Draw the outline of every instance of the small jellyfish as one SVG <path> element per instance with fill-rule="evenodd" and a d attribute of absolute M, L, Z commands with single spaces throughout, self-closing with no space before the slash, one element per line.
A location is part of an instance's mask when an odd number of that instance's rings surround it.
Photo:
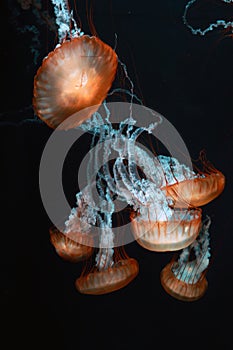
<path fill-rule="evenodd" d="M 50 240 L 56 251 L 59 256 L 65 260 L 76 263 L 80 261 L 84 260 L 88 258 L 92 255 L 94 249 L 91 245 L 90 238 L 89 236 L 76 232 L 64 233 L 60 231 L 54 226 L 49 229 L 50 236 Z"/>
<path fill-rule="evenodd" d="M 114 248 L 114 259 L 107 263 L 103 266 L 98 265 L 98 263 L 89 271 L 87 272 L 84 270 L 81 276 L 76 280 L 75 285 L 77 290 L 81 293 L 86 294 L 99 295 L 108 293 L 119 290 L 127 285 L 138 275 L 139 269 L 138 262 L 133 258 L 129 258 L 126 254 L 122 247 L 121 254 L 119 248 Z M 100 250 L 101 254 L 97 255 L 99 264 L 101 260 L 107 261 L 106 255 L 111 254 L 111 249 L 104 248 Z"/>
<path fill-rule="evenodd" d="M 166 292 L 175 298 L 184 301 L 194 301 L 200 299 L 206 292 L 208 285 L 206 277 L 205 278 L 207 266 L 208 268 L 210 254 L 209 243 L 209 232 L 208 232 L 211 221 L 208 216 L 203 222 L 199 237 L 188 247 L 183 250 L 177 262 L 173 260 L 162 270 L 160 277 L 162 286 Z M 194 253 L 195 259 L 191 258 Z"/>

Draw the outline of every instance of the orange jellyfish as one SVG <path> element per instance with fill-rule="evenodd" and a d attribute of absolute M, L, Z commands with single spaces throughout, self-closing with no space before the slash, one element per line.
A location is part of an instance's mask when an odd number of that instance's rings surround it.
<path fill-rule="evenodd" d="M 203 223 L 200 235 L 197 240 L 192 243 L 189 247 L 184 249 L 180 255 L 178 261 L 174 261 L 174 258 L 162 271 L 160 277 L 162 286 L 167 293 L 178 300 L 187 301 L 194 301 L 200 299 L 206 292 L 208 285 L 206 277 L 205 278 L 207 266 L 208 268 L 210 254 L 209 247 L 209 235 L 208 231 L 210 224 L 210 220 L 207 216 L 207 220 Z M 192 252 L 195 256 L 194 260 L 191 258 Z"/>
<path fill-rule="evenodd" d="M 161 283 L 165 291 L 172 296 L 177 299 L 183 301 L 194 301 L 200 299 L 205 293 L 207 289 L 208 285 L 208 283 L 205 277 L 205 274 L 202 275 L 199 280 L 195 283 L 191 283 L 177 279 L 174 275 L 172 271 L 173 263 L 171 262 L 162 270 L 161 277 Z"/>
<path fill-rule="evenodd" d="M 201 154 L 202 161 L 204 166 L 204 171 L 199 173 L 192 179 L 188 178 L 177 182 L 173 184 L 164 186 L 163 189 L 165 191 L 166 195 L 172 198 L 176 208 L 183 208 L 188 206 L 193 207 L 197 207 L 202 206 L 208 203 L 217 197 L 221 194 L 225 186 L 225 176 L 221 172 L 216 169 L 208 162 L 204 159 L 204 155 Z"/>
<path fill-rule="evenodd" d="M 86 294 L 99 295 L 108 293 L 119 290 L 127 285 L 138 275 L 139 269 L 138 262 L 134 259 L 127 256 L 122 247 L 120 253 L 120 248 L 114 248 L 114 258 L 111 264 L 103 267 L 96 265 L 88 271 L 84 270 L 81 276 L 76 280 L 75 285 L 77 290 L 81 293 Z M 106 250 L 105 248 L 102 252 L 105 251 L 106 254 Z"/>
<path fill-rule="evenodd" d="M 50 236 L 50 240 L 56 251 L 59 256 L 65 260 L 76 263 L 80 261 L 84 260 L 88 258 L 92 255 L 94 249 L 93 248 L 90 241 L 90 236 L 85 235 L 78 232 L 74 232 L 64 233 L 60 231 L 54 226 L 49 229 Z"/>
<path fill-rule="evenodd" d="M 131 218 L 132 230 L 135 238 L 141 246 L 149 250 L 158 252 L 179 250 L 184 248 L 191 244 L 197 237 L 200 229 L 202 209 L 193 209 L 191 210 L 174 210 L 171 216 L 166 218 L 151 218 L 148 214 L 146 218 L 138 214 L 132 213 Z"/>
<path fill-rule="evenodd" d="M 68 129 L 77 126 L 90 117 L 98 108 L 105 98 L 110 88 L 115 77 L 118 61 L 115 51 L 109 46 L 94 36 L 83 35 L 68 40 L 59 45 L 45 58 L 34 79 L 34 92 L 33 103 L 36 114 L 50 127 L 55 128 L 65 120 L 75 113 L 88 107 L 93 107 L 85 111 L 74 121 L 72 117 L 71 125 L 67 122 L 63 128 Z"/>

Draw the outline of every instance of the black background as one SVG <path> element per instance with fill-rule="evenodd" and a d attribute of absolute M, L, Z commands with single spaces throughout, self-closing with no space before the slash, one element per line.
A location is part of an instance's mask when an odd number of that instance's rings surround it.
<path fill-rule="evenodd" d="M 34 75 L 44 56 L 54 47 L 56 40 L 54 33 L 49 31 L 46 25 L 39 26 L 41 43 L 39 62 L 34 66 L 29 48 L 31 38 L 26 34 L 19 33 L 18 28 L 34 21 L 31 10 L 25 10 L 19 22 L 12 24 L 12 13 L 14 6 L 20 8 L 19 2 L 13 1 L 4 1 L 1 10 L 1 87 L 1 118 L 0 133 L 2 162 L 1 199 L 1 305 L 7 349 L 15 340 L 20 347 L 33 349 L 46 348 L 67 350 L 80 349 L 138 349 L 142 348 L 189 349 L 232 348 L 232 231 L 232 175 L 233 125 L 232 121 L 233 99 L 233 46 L 232 35 L 221 29 L 212 32 L 203 37 L 192 35 L 182 22 L 185 1 L 120 0 L 116 1 L 97 0 L 93 3 L 93 22 L 100 38 L 113 47 L 117 33 L 117 53 L 122 61 L 127 65 L 129 74 L 135 86 L 135 91 L 147 106 L 161 113 L 176 127 L 186 144 L 193 159 L 197 159 L 200 151 L 205 148 L 208 159 L 226 175 L 226 187 L 221 196 L 203 208 L 203 213 L 212 217 L 211 240 L 212 261 L 207 275 L 209 286 L 204 298 L 192 303 L 185 303 L 174 299 L 165 293 L 160 284 L 159 275 L 161 270 L 171 259 L 172 253 L 154 253 L 147 251 L 134 242 L 125 247 L 127 253 L 138 260 L 141 274 L 125 288 L 111 294 L 100 296 L 84 296 L 75 291 L 74 282 L 81 272 L 82 264 L 73 265 L 63 261 L 57 256 L 49 241 L 48 230 L 51 224 L 41 202 L 38 183 L 38 173 L 41 154 L 52 130 L 43 123 L 24 121 L 33 117 L 31 105 Z M 219 1 L 199 1 L 189 12 L 190 23 L 203 28 L 216 19 L 233 20 L 233 5 L 226 5 Z M 90 35 L 85 8 L 92 3 L 78 0 L 78 10 L 84 32 Z M 44 6 L 51 12 L 50 2 L 43 2 Z"/>

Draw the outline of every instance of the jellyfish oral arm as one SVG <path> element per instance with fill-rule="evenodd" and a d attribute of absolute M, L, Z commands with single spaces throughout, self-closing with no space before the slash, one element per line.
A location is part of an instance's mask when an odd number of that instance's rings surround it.
<path fill-rule="evenodd" d="M 59 43 L 62 43 L 66 38 L 70 36 L 72 37 L 76 37 L 80 36 L 84 34 L 81 30 L 81 29 L 77 27 L 77 24 L 73 17 L 73 11 L 69 10 L 68 0 L 51 0 L 51 1 L 54 6 L 54 10 L 56 18 L 56 23 L 58 27 L 58 35 Z M 73 28 L 71 30 L 71 28 L 73 24 Z"/>
<path fill-rule="evenodd" d="M 202 223 L 202 228 L 198 238 L 188 247 L 183 250 L 179 258 L 178 263 L 173 265 L 172 271 L 176 278 L 186 283 L 195 284 L 200 279 L 203 272 L 208 267 L 209 263 L 210 254 L 209 241 L 209 229 L 211 221 L 209 217 Z M 195 255 L 196 259 L 189 261 L 190 253 L 192 248 L 193 248 Z"/>

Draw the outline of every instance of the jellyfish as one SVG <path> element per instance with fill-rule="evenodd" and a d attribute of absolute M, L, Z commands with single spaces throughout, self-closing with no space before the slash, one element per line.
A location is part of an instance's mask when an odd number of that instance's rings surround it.
<path fill-rule="evenodd" d="M 114 258 L 109 260 L 108 258 L 109 252 L 109 249 L 101 249 L 98 254 L 96 258 L 96 265 L 89 270 L 84 269 L 82 274 L 75 282 L 76 289 L 83 294 L 90 294 L 95 295 L 106 294 L 111 292 L 116 291 L 126 286 L 135 279 L 139 272 L 139 266 L 137 260 L 128 256 L 123 248 L 116 247 L 113 251 L 114 251 Z M 112 252 L 109 254 L 112 255 Z"/>
<path fill-rule="evenodd" d="M 204 154 L 201 155 L 203 161 L 204 171 L 199 173 L 195 173 L 186 167 L 181 168 L 176 159 L 158 156 L 158 158 L 164 170 L 166 179 L 166 185 L 163 185 L 163 189 L 168 197 L 172 199 L 174 207 L 178 208 L 195 207 L 203 206 L 219 196 L 222 192 L 225 186 L 225 176 L 204 159 Z"/>
<path fill-rule="evenodd" d="M 194 179 L 190 180 L 185 180 L 176 184 L 164 187 L 166 194 L 172 198 L 176 207 L 181 208 L 187 205 L 187 204 L 192 207 L 198 207 L 207 204 L 211 201 L 219 196 L 222 192 L 225 186 L 225 176 L 219 171 L 208 174 L 206 174 L 202 177 L 198 177 Z"/>
<path fill-rule="evenodd" d="M 174 261 L 174 259 L 162 270 L 160 278 L 161 278 L 161 283 L 165 291 L 174 298 L 184 301 L 194 301 L 200 299 L 206 292 L 208 285 L 205 275 L 209 264 L 210 253 L 209 242 L 209 228 L 212 220 L 207 216 L 202 224 L 199 236 L 191 245 L 183 250 L 180 255 L 178 261 Z M 194 258 L 191 256 L 194 255 Z"/>
<path fill-rule="evenodd" d="M 94 36 L 85 35 L 77 25 L 68 7 L 68 3 L 64 0 L 51 0 L 55 7 L 56 22 L 58 26 L 59 43 L 54 50 L 45 57 L 34 79 L 33 103 L 36 115 L 51 127 L 55 128 L 67 119 L 67 124 L 63 124 L 63 128 L 68 129 L 79 125 L 96 111 L 105 98 L 110 88 L 115 77 L 118 63 L 117 56 L 113 49 L 98 38 Z M 80 110 L 84 111 L 78 119 L 72 119 L 72 124 L 70 125 L 68 118 Z M 85 108 L 94 106 L 88 109 L 88 113 Z"/>
<path fill-rule="evenodd" d="M 59 231 L 57 227 L 54 226 L 49 229 L 50 236 L 50 240 L 55 249 L 57 253 L 61 258 L 70 262 L 76 263 L 80 261 L 84 260 L 88 258 L 92 255 L 94 248 L 93 250 L 92 244 L 90 240 L 90 237 L 84 234 L 80 234 L 79 232 L 72 232 L 68 234 L 64 234 L 63 232 Z M 83 242 L 81 243 L 78 242 Z"/>
<path fill-rule="evenodd" d="M 146 249 L 157 252 L 172 251 L 179 250 L 190 245 L 195 240 L 198 235 L 201 223 L 202 214 L 201 209 L 197 209 L 188 211 L 184 211 L 180 210 L 172 211 L 171 216 L 167 216 L 161 207 L 162 215 L 155 215 L 154 206 L 147 209 L 147 215 L 144 210 L 144 215 L 132 213 L 132 227 L 133 233 L 139 245 L 140 245 Z"/>

